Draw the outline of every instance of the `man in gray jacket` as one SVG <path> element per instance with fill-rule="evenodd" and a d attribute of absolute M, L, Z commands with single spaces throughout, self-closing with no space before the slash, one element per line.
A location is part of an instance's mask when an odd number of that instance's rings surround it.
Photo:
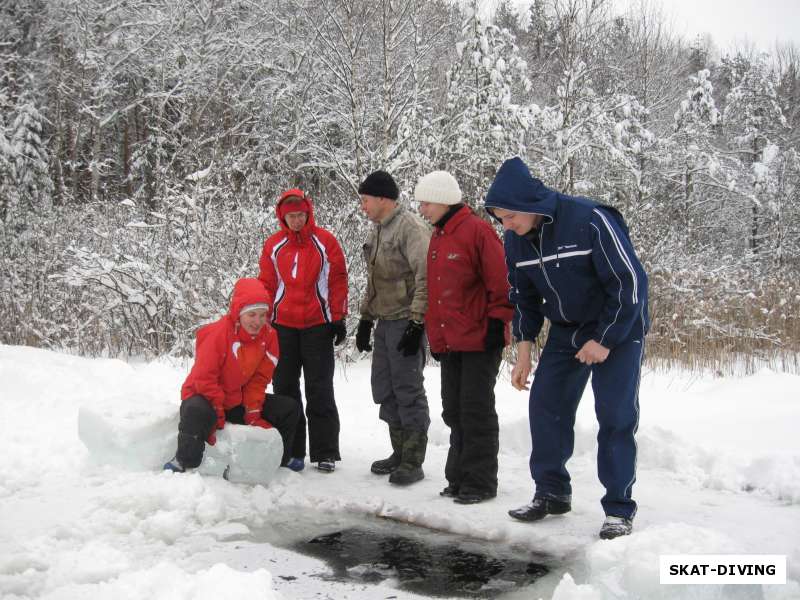
<path fill-rule="evenodd" d="M 407 485 L 423 479 L 422 463 L 425 457 L 430 420 L 427 400 L 423 384 L 423 369 L 425 361 L 423 320 L 427 307 L 426 259 L 431 232 L 421 218 L 398 205 L 399 190 L 391 175 L 383 171 L 375 171 L 362 182 L 358 189 L 362 209 L 375 226 L 363 248 L 368 271 L 368 284 L 360 309 L 361 317 L 356 338 L 356 346 L 361 352 L 371 350 L 370 337 L 376 320 L 371 376 L 371 383 L 374 402 L 380 405 L 380 419 L 388 423 L 393 452 L 388 458 L 374 462 L 370 469 L 377 474 L 390 474 L 390 483 Z"/>

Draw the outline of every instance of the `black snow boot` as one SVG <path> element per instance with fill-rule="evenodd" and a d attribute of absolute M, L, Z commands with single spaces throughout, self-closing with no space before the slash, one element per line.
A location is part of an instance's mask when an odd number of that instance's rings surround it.
<path fill-rule="evenodd" d="M 389 482 L 398 485 L 408 485 L 416 482 L 424 478 L 424 473 L 422 467 L 425 458 L 427 445 L 427 436 L 426 432 L 415 430 L 405 430 L 403 435 L 402 456 L 401 462 L 397 469 L 390 475 Z"/>
<path fill-rule="evenodd" d="M 383 475 L 392 473 L 400 466 L 402 454 L 403 440 L 403 430 L 399 428 L 390 427 L 389 431 L 391 443 L 393 451 L 391 455 L 387 458 L 373 462 L 371 466 L 371 472 L 376 474 Z"/>

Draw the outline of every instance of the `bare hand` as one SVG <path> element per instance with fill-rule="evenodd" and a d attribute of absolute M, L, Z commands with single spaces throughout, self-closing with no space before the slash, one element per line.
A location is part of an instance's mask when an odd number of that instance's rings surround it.
<path fill-rule="evenodd" d="M 521 391 L 524 390 L 529 390 L 531 367 L 530 363 L 526 365 L 519 362 L 516 363 L 512 369 L 511 378 L 511 383 L 514 388 Z"/>
<path fill-rule="evenodd" d="M 532 369 L 531 364 L 531 354 L 532 342 L 519 342 L 517 345 L 517 361 L 512 370 L 511 377 L 511 383 L 514 388 L 521 391 L 525 390 L 529 390 L 530 374 Z"/>
<path fill-rule="evenodd" d="M 598 364 L 604 362 L 607 358 L 610 352 L 610 350 L 593 340 L 588 340 L 575 356 L 576 359 L 587 365 Z"/>

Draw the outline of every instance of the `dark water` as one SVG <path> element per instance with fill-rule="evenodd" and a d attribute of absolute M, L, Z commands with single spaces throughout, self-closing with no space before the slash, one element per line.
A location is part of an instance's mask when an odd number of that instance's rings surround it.
<path fill-rule="evenodd" d="M 293 544 L 291 549 L 326 561 L 333 573 L 330 577 L 335 580 L 365 583 L 377 583 L 389 579 L 397 586 L 408 591 L 429 596 L 458 596 L 468 598 L 493 598 L 528 586 L 550 570 L 541 562 L 533 562 L 524 556 L 515 557 L 508 549 L 492 548 L 493 544 L 460 538 L 449 534 L 440 534 L 408 525 L 364 524 L 324 534 Z"/>

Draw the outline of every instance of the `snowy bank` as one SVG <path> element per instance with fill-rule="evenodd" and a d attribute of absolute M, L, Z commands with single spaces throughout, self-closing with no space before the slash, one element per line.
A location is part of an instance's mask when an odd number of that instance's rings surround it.
<path fill-rule="evenodd" d="M 642 382 L 638 481 L 634 492 L 640 506 L 634 536 L 605 543 L 596 538 L 602 515 L 595 463 L 595 425 L 591 393 L 584 398 L 578 413 L 575 454 L 570 464 L 574 489 L 573 513 L 531 525 L 511 521 L 505 511 L 530 500 L 532 490 L 528 468 L 527 398 L 502 378 L 497 387 L 501 445 L 498 499 L 478 505 L 461 507 L 440 495 L 449 432 L 440 419 L 438 367 L 425 369 L 432 419 L 425 480 L 409 488 L 397 488 L 369 472 L 369 462 L 390 452 L 387 435 L 371 399 L 368 360 L 336 370 L 336 390 L 342 425 L 342 461 L 331 476 L 309 468 L 298 474 L 282 469 L 269 487 L 237 484 L 197 473 L 177 475 L 132 465 L 111 465 L 91 455 L 78 438 L 78 415 L 82 406 L 113 421 L 116 435 L 131 440 L 176 416 L 179 388 L 189 365 L 167 361 L 135 363 L 106 359 L 88 359 L 31 348 L 0 346 L 0 422 L 4 423 L 6 459 L 0 463 L 0 595 L 4 598 L 275 598 L 312 598 L 321 590 L 336 598 L 418 597 L 387 582 L 373 586 L 322 580 L 327 568 L 323 562 L 263 541 L 263 533 L 280 524 L 293 528 L 295 515 L 311 513 L 324 517 L 376 515 L 477 539 L 518 552 L 545 556 L 552 571 L 521 596 L 564 599 L 673 598 L 762 598 L 774 600 L 800 597 L 800 441 L 796 435 L 800 377 L 765 371 L 751 377 L 718 379 L 674 373 L 646 373 Z M 678 554 L 786 554 L 789 582 L 784 586 L 660 586 L 658 580 L 658 556 Z M 311 526 L 297 521 L 298 533 Z"/>

